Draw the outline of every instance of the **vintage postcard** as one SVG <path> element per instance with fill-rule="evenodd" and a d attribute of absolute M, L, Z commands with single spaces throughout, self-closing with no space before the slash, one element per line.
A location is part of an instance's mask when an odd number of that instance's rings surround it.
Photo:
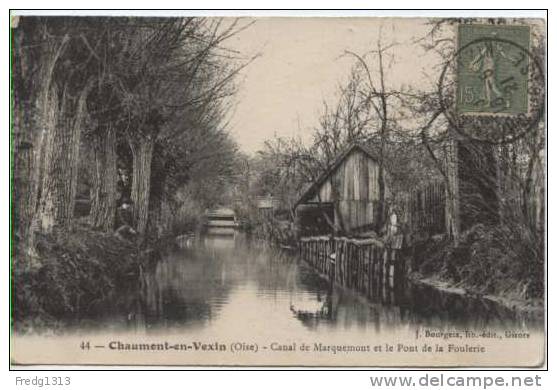
<path fill-rule="evenodd" d="M 11 14 L 11 240 L 11 365 L 15 368 L 30 365 L 278 366 L 289 367 L 540 367 L 545 364 L 546 226 L 546 21 L 538 18 L 381 17 L 223 16 L 161 15 L 61 16 L 16 12 Z"/>

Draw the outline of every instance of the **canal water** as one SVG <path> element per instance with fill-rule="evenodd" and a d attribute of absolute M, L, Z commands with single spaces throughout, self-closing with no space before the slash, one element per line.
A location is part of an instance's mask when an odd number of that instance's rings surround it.
<path fill-rule="evenodd" d="M 294 253 L 272 248 L 262 243 L 247 239 L 242 233 L 227 235 L 208 235 L 179 250 L 172 250 L 143 274 L 138 294 L 124 320 L 111 320 L 101 324 L 103 328 L 133 329 L 149 333 L 168 333 L 199 332 L 217 334 L 234 331 L 241 332 L 248 331 L 258 335 L 286 334 L 297 335 L 317 332 L 322 334 L 361 332 L 374 334 L 394 331 L 413 332 L 419 328 L 446 330 L 455 329 L 489 329 L 536 330 L 542 325 L 494 302 L 407 283 L 394 289 L 384 286 L 375 296 L 366 298 L 348 290 L 330 284 L 326 279 L 316 273 Z"/>
<path fill-rule="evenodd" d="M 315 272 L 295 253 L 278 250 L 236 233 L 228 235 L 210 235 L 187 242 L 182 249 L 168 248 L 142 269 L 139 279 L 128 286 L 118 286 L 120 290 L 111 306 L 101 318 L 82 318 L 59 334 L 46 337 L 36 334 L 17 338 L 18 361 L 31 363 L 42 362 L 73 364 L 239 365 L 342 366 L 537 366 L 543 357 L 544 337 L 542 321 L 530 319 L 492 301 L 407 283 L 394 288 L 383 286 L 373 289 L 373 296 L 365 297 L 331 284 Z"/>

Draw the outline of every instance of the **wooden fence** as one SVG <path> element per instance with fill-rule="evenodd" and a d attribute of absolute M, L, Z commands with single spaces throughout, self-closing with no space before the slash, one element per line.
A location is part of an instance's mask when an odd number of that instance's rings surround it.
<path fill-rule="evenodd" d="M 404 266 L 398 254 L 399 250 L 390 247 L 377 240 L 371 239 L 351 239 L 342 237 L 332 238 L 325 236 L 318 237 L 305 237 L 300 240 L 300 256 L 318 271 L 336 284 L 352 289 L 368 296 L 374 296 L 376 292 L 386 286 L 394 288 L 404 273 Z"/>
<path fill-rule="evenodd" d="M 407 209 L 410 228 L 413 233 L 418 233 L 430 235 L 446 233 L 446 203 L 445 184 L 438 181 L 427 183 L 411 191 L 409 199 L 409 206 Z"/>

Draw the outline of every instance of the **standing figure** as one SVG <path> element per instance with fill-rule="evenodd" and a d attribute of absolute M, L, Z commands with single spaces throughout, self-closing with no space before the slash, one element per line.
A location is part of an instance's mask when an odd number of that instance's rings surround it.
<path fill-rule="evenodd" d="M 484 42 L 478 53 L 469 64 L 468 68 L 472 71 L 480 73 L 484 83 L 483 93 L 485 101 L 485 106 L 492 107 L 495 101 L 503 101 L 506 108 L 510 108 L 510 98 L 504 94 L 498 86 L 496 76 L 497 65 L 496 61 L 499 56 L 510 61 L 514 60 L 505 53 L 504 49 L 496 42 L 486 41 L 488 42 Z"/>

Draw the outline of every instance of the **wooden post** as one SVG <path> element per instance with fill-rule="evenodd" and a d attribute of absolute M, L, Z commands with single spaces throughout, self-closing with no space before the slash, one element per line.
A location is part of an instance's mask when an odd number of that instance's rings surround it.
<path fill-rule="evenodd" d="M 360 253 L 361 251 L 360 258 L 360 275 L 359 273 L 360 290 L 363 294 L 364 293 L 366 292 L 366 288 L 365 277 L 367 273 L 364 260 L 365 259 L 366 249 L 366 245 L 362 245 L 361 248 Z"/>
<path fill-rule="evenodd" d="M 377 251 L 377 274 L 376 278 L 377 284 L 377 289 L 376 289 L 378 296 L 380 293 L 380 291 L 383 285 L 383 266 L 384 252 L 384 248 L 378 248 Z"/>
<path fill-rule="evenodd" d="M 348 288 L 352 287 L 352 267 L 351 267 L 353 259 L 354 253 L 354 246 L 352 242 L 349 242 L 349 250 L 347 258 L 346 267 L 346 276 L 347 276 L 346 280 L 346 284 Z"/>
<path fill-rule="evenodd" d="M 354 288 L 357 292 L 358 291 L 359 287 L 359 260 L 360 256 L 361 248 L 359 245 L 355 244 L 355 255 L 353 261 L 354 265 L 353 268 L 353 272 Z"/>
<path fill-rule="evenodd" d="M 394 270 L 393 281 L 393 287 L 396 288 L 400 286 L 397 286 L 401 283 L 402 279 L 402 269 L 398 255 L 399 250 L 397 249 L 393 249 L 391 255 L 392 261 L 394 265 L 393 270 Z"/>
<path fill-rule="evenodd" d="M 391 286 L 391 282 L 390 284 L 392 274 L 391 259 L 391 253 L 392 251 L 390 247 L 386 247 L 386 267 L 385 278 L 386 286 L 389 287 Z"/>
<path fill-rule="evenodd" d="M 369 244 L 366 251 L 366 255 L 365 260 L 367 264 L 366 272 L 367 276 L 366 294 L 369 298 L 370 295 L 371 287 L 371 255 L 370 257 L 371 251 L 371 247 Z"/>
<path fill-rule="evenodd" d="M 316 242 L 317 250 L 317 262 L 316 266 L 317 270 L 321 271 L 321 263 L 322 253 L 321 242 L 318 238 Z"/>
<path fill-rule="evenodd" d="M 317 243 L 314 239 L 312 242 L 313 251 L 312 262 L 313 266 L 317 265 L 316 264 L 317 254 Z"/>
<path fill-rule="evenodd" d="M 364 245 L 359 247 L 358 266 L 358 270 L 357 274 L 358 282 L 358 290 L 362 292 L 364 283 L 362 282 L 364 274 L 363 269 L 363 256 L 365 249 Z"/>
<path fill-rule="evenodd" d="M 364 277 L 363 260 L 363 255 L 365 250 L 365 246 L 361 245 L 359 248 L 358 265 L 358 272 L 357 276 L 358 280 L 358 289 L 361 293 L 363 289 L 364 291 L 363 275 Z"/>
<path fill-rule="evenodd" d="M 393 260 L 393 255 L 395 251 L 394 249 L 390 248 L 389 249 L 389 260 L 388 264 L 389 270 L 389 280 L 388 284 L 390 288 L 394 287 L 394 276 L 395 264 Z"/>
<path fill-rule="evenodd" d="M 344 255 L 342 259 L 342 279 L 341 284 L 346 287 L 346 264 L 348 261 L 348 256 L 350 256 L 350 248 L 347 241 L 344 241 Z"/>
<path fill-rule="evenodd" d="M 337 256 L 335 264 L 335 272 L 336 282 L 338 283 L 340 277 L 339 265 L 342 260 L 342 240 L 339 240 L 337 243 Z"/>
<path fill-rule="evenodd" d="M 375 246 L 371 248 L 371 280 L 370 280 L 372 292 L 371 293 L 372 297 L 373 295 L 373 291 L 375 290 L 376 282 L 376 265 L 377 261 L 376 254 L 377 249 Z"/>
<path fill-rule="evenodd" d="M 324 242 L 320 239 L 319 243 L 320 249 L 320 257 L 319 268 L 320 272 L 323 272 L 324 268 L 324 259 L 326 255 L 325 246 L 324 247 Z"/>
<path fill-rule="evenodd" d="M 350 288 L 351 284 L 350 265 L 352 260 L 354 249 L 353 245 L 350 241 L 348 244 L 349 251 L 348 249 L 346 260 L 345 267 L 346 282 L 345 285 Z"/>
<path fill-rule="evenodd" d="M 344 285 L 345 283 L 345 267 L 346 259 L 348 255 L 348 244 L 345 239 L 343 242 L 343 254 L 342 261 L 340 265 L 340 269 L 341 273 L 340 275 L 341 279 L 340 281 L 341 285 Z"/>
<path fill-rule="evenodd" d="M 366 255 L 364 259 L 364 260 L 366 264 L 366 278 L 367 276 L 366 285 L 367 283 L 366 290 L 366 295 L 369 296 L 370 292 L 370 287 L 371 271 L 371 267 L 370 254 L 372 246 L 368 245 L 366 249 Z"/>

